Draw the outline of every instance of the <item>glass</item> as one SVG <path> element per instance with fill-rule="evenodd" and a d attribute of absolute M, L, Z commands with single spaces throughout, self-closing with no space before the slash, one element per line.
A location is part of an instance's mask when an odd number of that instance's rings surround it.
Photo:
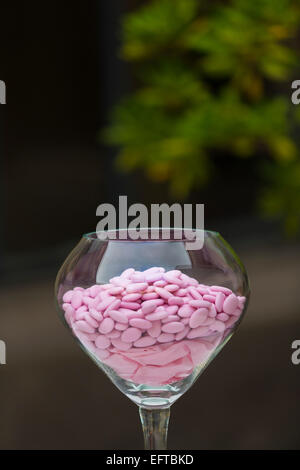
<path fill-rule="evenodd" d="M 218 232 L 202 231 L 204 242 L 201 249 L 188 250 L 185 236 L 179 239 L 172 228 L 168 239 L 162 239 L 162 230 L 157 229 L 156 240 L 151 239 L 149 230 L 144 228 L 144 239 L 132 240 L 123 229 L 110 233 L 110 238 L 103 240 L 103 233 L 97 232 L 84 235 L 63 264 L 56 279 L 55 294 L 58 310 L 61 318 L 81 347 L 118 388 L 123 393 L 139 407 L 146 449 L 166 449 L 167 432 L 171 405 L 186 392 L 228 341 L 239 324 L 246 310 L 250 293 L 247 275 L 241 261 Z"/>

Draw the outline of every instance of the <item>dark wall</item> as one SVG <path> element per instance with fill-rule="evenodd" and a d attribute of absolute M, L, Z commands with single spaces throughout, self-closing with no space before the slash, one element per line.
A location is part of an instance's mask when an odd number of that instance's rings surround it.
<path fill-rule="evenodd" d="M 98 2 L 94 0 L 84 3 L 54 1 L 50 2 L 31 1 L 27 2 L 2 2 L 1 25 L 2 34 L 1 49 L 1 76 L 8 84 L 8 98 L 6 134 L 10 149 L 19 148 L 25 143 L 48 140 L 63 141 L 79 133 L 81 138 L 91 137 L 97 128 L 99 101 L 97 94 L 99 88 L 98 41 Z"/>
<path fill-rule="evenodd" d="M 100 93 L 102 72 L 99 56 L 98 26 L 100 22 L 97 1 L 81 2 L 9 2 L 1 2 L 1 19 L 0 74 L 7 86 L 7 104 L 1 107 L 2 119 L 4 126 L 1 130 L 1 155 L 3 164 L 2 183 L 5 187 L 3 209 L 1 220 L 3 224 L 5 248 L 9 250 L 28 249 L 57 242 L 63 238 L 74 236 L 83 224 L 89 229 L 90 213 L 95 214 L 94 200 L 101 197 L 101 161 L 97 144 L 97 134 L 100 124 L 101 97 Z"/>

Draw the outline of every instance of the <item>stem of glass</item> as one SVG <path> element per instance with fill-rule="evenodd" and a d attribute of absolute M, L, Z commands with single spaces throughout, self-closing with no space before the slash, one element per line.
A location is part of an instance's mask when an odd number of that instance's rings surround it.
<path fill-rule="evenodd" d="M 167 438 L 168 428 L 170 413 L 170 408 L 157 409 L 149 408 L 139 407 L 139 411 L 144 435 L 145 449 L 148 450 L 167 450 Z"/>

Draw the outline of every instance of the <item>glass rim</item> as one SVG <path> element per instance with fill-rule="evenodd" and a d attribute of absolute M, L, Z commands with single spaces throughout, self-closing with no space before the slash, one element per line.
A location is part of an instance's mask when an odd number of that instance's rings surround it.
<path fill-rule="evenodd" d="M 88 240 L 96 240 L 104 242 L 110 241 L 113 242 L 178 242 L 189 242 L 197 240 L 197 236 L 192 240 L 191 240 L 184 236 L 184 232 L 187 231 L 195 233 L 197 235 L 197 232 L 204 232 L 204 235 L 208 234 L 216 236 L 221 236 L 219 232 L 211 230 L 190 228 L 191 227 L 143 227 L 139 230 L 127 228 L 94 231 L 85 233 L 81 237 Z M 158 231 L 160 232 L 164 230 L 170 231 L 170 233 L 177 231 L 182 231 L 183 233 L 181 238 L 173 238 L 171 237 L 163 239 L 159 238 L 159 239 L 142 239 L 143 238 L 132 239 L 129 237 L 123 239 L 115 238 L 110 238 L 108 234 L 115 234 L 126 233 L 130 232 L 130 230 L 139 232 L 144 231 L 148 232 L 151 231 Z M 106 235 L 106 238 L 99 238 L 98 234 Z"/>

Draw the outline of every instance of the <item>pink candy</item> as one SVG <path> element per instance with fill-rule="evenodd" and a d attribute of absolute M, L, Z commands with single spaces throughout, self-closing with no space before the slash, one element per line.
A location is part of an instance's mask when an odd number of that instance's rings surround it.
<path fill-rule="evenodd" d="M 129 293 L 132 293 L 144 291 L 148 286 L 148 284 L 143 282 L 139 283 L 136 283 L 130 284 L 126 287 L 126 291 Z"/>
<path fill-rule="evenodd" d="M 136 383 L 154 385 L 172 383 L 189 376 L 195 367 L 205 363 L 218 345 L 227 336 L 242 313 L 246 299 L 242 296 L 237 296 L 228 288 L 221 286 L 209 286 L 202 284 L 178 270 L 167 271 L 163 268 L 154 267 L 142 272 L 129 268 L 103 285 L 94 285 L 87 289 L 78 286 L 64 293 L 62 303 L 66 320 L 79 340 L 96 358 L 115 370 L 120 377 Z"/>
<path fill-rule="evenodd" d="M 73 308 L 77 309 L 78 308 L 82 305 L 82 293 L 79 291 L 75 291 L 73 295 L 72 296 L 71 304 Z"/>
<path fill-rule="evenodd" d="M 130 294 L 124 295 L 122 300 L 125 302 L 134 302 L 138 300 L 142 297 L 142 294 L 140 293 L 134 293 Z"/>
<path fill-rule="evenodd" d="M 168 304 L 171 306 L 175 305 L 179 305 L 180 306 L 184 304 L 184 301 L 182 297 L 178 297 L 174 296 L 168 299 Z"/>
<path fill-rule="evenodd" d="M 144 315 L 148 314 L 152 312 L 162 303 L 160 299 L 156 299 L 158 300 L 149 300 L 145 301 L 141 304 L 141 308 Z"/>
<path fill-rule="evenodd" d="M 162 331 L 166 333 L 177 333 L 181 332 L 185 328 L 183 324 L 181 322 L 173 321 L 171 322 L 166 324 L 162 326 Z"/>
<path fill-rule="evenodd" d="M 114 326 L 114 321 L 110 318 L 105 318 L 101 323 L 99 327 L 99 332 L 103 334 L 105 334 L 109 333 L 113 330 Z"/>
<path fill-rule="evenodd" d="M 162 333 L 157 337 L 157 341 L 160 343 L 168 343 L 173 341 L 174 339 L 174 334 L 168 333 Z"/>
<path fill-rule="evenodd" d="M 183 305 L 183 306 L 179 308 L 178 313 L 179 316 L 182 317 L 190 317 L 194 310 L 191 305 Z"/>
<path fill-rule="evenodd" d="M 144 336 L 144 337 L 136 341 L 135 340 L 134 346 L 137 347 L 147 347 L 151 346 L 156 343 L 156 340 L 153 338 L 149 336 Z"/>
<path fill-rule="evenodd" d="M 223 306 L 224 313 L 231 314 L 235 311 L 238 306 L 239 302 L 237 298 L 234 294 L 230 294 L 224 301 Z"/>
<path fill-rule="evenodd" d="M 152 325 L 153 325 L 148 331 L 148 333 L 151 337 L 156 338 L 160 335 L 161 331 L 161 322 L 159 321 L 154 321 Z"/>
<path fill-rule="evenodd" d="M 125 313 L 120 312 L 116 310 L 112 310 L 109 312 L 109 316 L 114 320 L 119 323 L 123 323 L 126 324 L 128 323 L 128 319 Z"/>
<path fill-rule="evenodd" d="M 129 320 L 129 324 L 134 327 L 139 328 L 142 330 L 147 330 L 152 327 L 153 324 L 149 321 L 141 318 L 133 318 Z"/>
<path fill-rule="evenodd" d="M 124 331 L 121 337 L 121 340 L 124 342 L 129 343 L 137 341 L 140 337 L 141 337 L 142 333 L 140 329 L 134 327 L 130 327 Z"/>
<path fill-rule="evenodd" d="M 95 341 L 95 344 L 97 348 L 101 349 L 105 349 L 109 347 L 111 343 L 110 339 L 103 335 L 99 335 Z"/>
<path fill-rule="evenodd" d="M 195 287 L 190 286 L 188 289 L 189 292 L 194 299 L 202 300 L 202 296 L 201 295 L 197 290 L 196 288 L 195 290 Z"/>
<path fill-rule="evenodd" d="M 199 308 L 192 314 L 189 322 L 189 326 L 192 328 L 196 328 L 202 324 L 204 323 L 207 318 L 208 314 L 208 312 L 207 308 Z"/>
<path fill-rule="evenodd" d="M 71 302 L 73 295 L 73 291 L 67 291 L 63 296 L 63 300 L 66 304 L 67 303 Z"/>
<path fill-rule="evenodd" d="M 161 287 L 156 287 L 155 290 L 158 295 L 163 299 L 169 300 L 168 299 L 172 298 L 172 294 L 168 291 L 165 289 Z"/>
<path fill-rule="evenodd" d="M 168 312 L 166 310 L 162 309 L 163 310 L 158 310 L 151 314 L 145 316 L 145 318 L 149 321 L 161 320 L 167 317 L 168 316 Z"/>
<path fill-rule="evenodd" d="M 225 294 L 221 292 L 218 292 L 216 296 L 215 303 L 215 305 L 217 312 L 221 312 L 223 307 L 223 305 L 225 298 Z"/>

